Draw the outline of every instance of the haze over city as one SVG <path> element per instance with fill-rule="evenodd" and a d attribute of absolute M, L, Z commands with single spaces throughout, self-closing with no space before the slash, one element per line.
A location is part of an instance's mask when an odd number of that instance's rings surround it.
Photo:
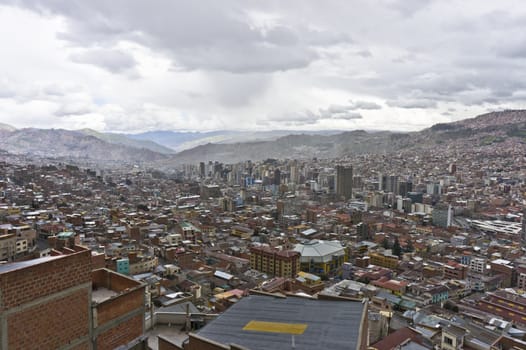
<path fill-rule="evenodd" d="M 72 1 L 6 0 L 0 2 L 0 44 L 2 48 L 2 64 L 0 68 L 0 122 L 17 127 L 80 129 L 91 128 L 100 131 L 135 133 L 154 130 L 352 130 L 356 129 L 414 131 L 439 123 L 455 121 L 489 111 L 525 107 L 526 38 L 523 29 L 526 18 L 526 9 L 521 1 L 410 1 L 406 0 L 362 1 L 272 1 L 256 2 L 234 1 Z"/>

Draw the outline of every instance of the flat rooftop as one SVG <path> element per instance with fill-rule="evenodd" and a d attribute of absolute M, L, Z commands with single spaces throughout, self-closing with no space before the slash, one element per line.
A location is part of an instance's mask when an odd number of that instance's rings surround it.
<path fill-rule="evenodd" d="M 92 292 L 92 301 L 98 304 L 103 302 L 113 297 L 118 295 L 119 293 L 104 287 L 98 287 L 97 289 L 93 289 Z"/>
<path fill-rule="evenodd" d="M 174 325 L 170 326 L 166 325 L 156 325 L 154 328 L 146 332 L 147 340 L 149 348 L 153 350 L 158 350 L 158 338 L 159 336 L 170 342 L 179 346 L 182 346 L 182 343 L 188 338 L 188 334 L 182 330 L 183 326 L 181 325 Z"/>
<path fill-rule="evenodd" d="M 199 336 L 224 344 L 237 344 L 252 350 L 265 349 L 282 350 L 291 350 L 292 334 L 296 333 L 294 337 L 296 347 L 303 350 L 316 349 L 356 349 L 357 347 L 364 304 L 360 302 L 317 300 L 293 297 L 285 298 L 277 298 L 268 296 L 252 295 L 241 299 L 217 318 L 196 332 Z M 304 331 L 299 333 L 295 330 L 300 325 Z M 275 327 L 261 327 L 266 324 L 274 324 Z"/>

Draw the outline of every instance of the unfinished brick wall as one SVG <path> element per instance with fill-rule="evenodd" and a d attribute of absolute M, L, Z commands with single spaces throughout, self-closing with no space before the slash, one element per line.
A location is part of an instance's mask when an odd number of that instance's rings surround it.
<path fill-rule="evenodd" d="M 225 345 L 219 344 L 197 336 L 193 334 L 189 334 L 189 340 L 188 344 L 183 348 L 186 350 L 221 350 L 230 349 L 230 347 Z"/>
<path fill-rule="evenodd" d="M 137 282 L 133 280 L 130 280 L 130 278 L 104 269 L 93 270 L 92 274 L 93 288 L 103 287 L 119 292 L 125 291 L 126 289 L 133 288 L 137 286 Z"/>
<path fill-rule="evenodd" d="M 99 327 L 112 320 L 122 315 L 124 315 L 135 310 L 143 307 L 144 303 L 144 288 L 141 288 L 130 293 L 126 295 L 119 296 L 118 298 L 109 300 L 97 305 L 97 326 Z"/>
<path fill-rule="evenodd" d="M 143 334 L 143 316 L 144 315 L 140 314 L 124 322 L 120 323 L 114 327 L 103 333 L 98 336 L 96 341 L 97 343 L 97 350 L 108 350 L 113 349 L 121 345 L 127 344 Z"/>
<path fill-rule="evenodd" d="M 127 344 L 135 340 L 143 334 L 144 328 L 145 285 L 126 277 L 105 269 L 93 271 L 93 288 L 107 288 L 120 294 L 95 305 L 94 306 L 94 335 L 96 338 L 97 349 L 112 349 L 115 347 Z"/>
<path fill-rule="evenodd" d="M 26 303 L 35 299 L 58 292 L 62 290 L 76 286 L 83 283 L 87 283 L 91 281 L 91 263 L 89 250 L 69 255 L 61 256 L 57 259 L 6 273 L 0 275 L 0 289 L 2 292 L 2 306 L 3 310 Z"/>
<path fill-rule="evenodd" d="M 86 290 L 81 290 L 61 298 L 29 308 L 23 311 L 12 314 L 7 318 L 8 330 L 9 349 L 21 349 L 19 350 L 34 348 L 38 343 L 38 347 L 44 349 L 54 349 L 69 343 L 71 341 L 82 337 L 88 335 L 89 329 L 89 296 Z"/>
<path fill-rule="evenodd" d="M 92 254 L 91 258 L 92 260 L 92 269 L 98 269 L 105 268 L 106 266 L 106 261 L 105 259 L 106 257 L 104 253 L 99 253 L 101 254 Z"/>
<path fill-rule="evenodd" d="M 0 337 L 0 349 L 57 348 L 73 342 L 78 342 L 80 348 L 88 348 L 91 281 L 91 273 L 90 252 L 87 250 L 58 257 L 56 259 L 27 266 L 22 264 L 19 269 L 5 272 L 0 275 L 0 288 L 1 292 L 0 307 L 0 319 L 7 323 L 7 334 Z"/>

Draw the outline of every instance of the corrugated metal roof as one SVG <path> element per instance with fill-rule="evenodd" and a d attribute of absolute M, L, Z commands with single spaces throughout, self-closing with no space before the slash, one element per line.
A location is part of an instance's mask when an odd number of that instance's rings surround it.
<path fill-rule="evenodd" d="M 198 332 L 199 336 L 224 344 L 237 344 L 252 350 L 267 349 L 279 350 L 291 348 L 291 334 L 270 333 L 246 330 L 242 329 L 252 320 L 267 322 L 302 324 L 307 325 L 304 333 L 295 337 L 296 348 L 305 350 L 316 349 L 356 349 L 359 336 L 359 332 L 364 305 L 359 302 L 316 300 L 292 297 L 286 298 L 277 298 L 265 296 L 252 295 L 242 299 Z"/>
<path fill-rule="evenodd" d="M 323 261 L 330 261 L 333 255 L 337 255 L 339 256 L 345 254 L 345 247 L 343 247 L 339 241 L 334 241 L 312 240 L 305 244 L 296 244 L 293 250 L 300 253 L 303 259 L 307 258 L 311 258 L 315 261 L 320 259 Z"/>
<path fill-rule="evenodd" d="M 219 278 L 224 279 L 228 281 L 232 279 L 234 276 L 225 272 L 217 270 L 216 272 L 215 270 L 214 276 Z"/>

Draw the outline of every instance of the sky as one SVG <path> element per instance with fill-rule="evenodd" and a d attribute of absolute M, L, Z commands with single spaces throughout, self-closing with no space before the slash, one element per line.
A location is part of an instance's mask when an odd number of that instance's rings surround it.
<path fill-rule="evenodd" d="M 308 0 L 266 1 L 88 0 L 0 0 L 0 122 L 17 127 L 80 129 L 87 128 L 109 132 L 136 133 L 157 130 L 207 131 L 214 130 L 381 130 L 414 131 L 439 123 L 460 120 L 493 110 L 526 108 L 526 8 L 522 1 L 444 0 Z"/>

